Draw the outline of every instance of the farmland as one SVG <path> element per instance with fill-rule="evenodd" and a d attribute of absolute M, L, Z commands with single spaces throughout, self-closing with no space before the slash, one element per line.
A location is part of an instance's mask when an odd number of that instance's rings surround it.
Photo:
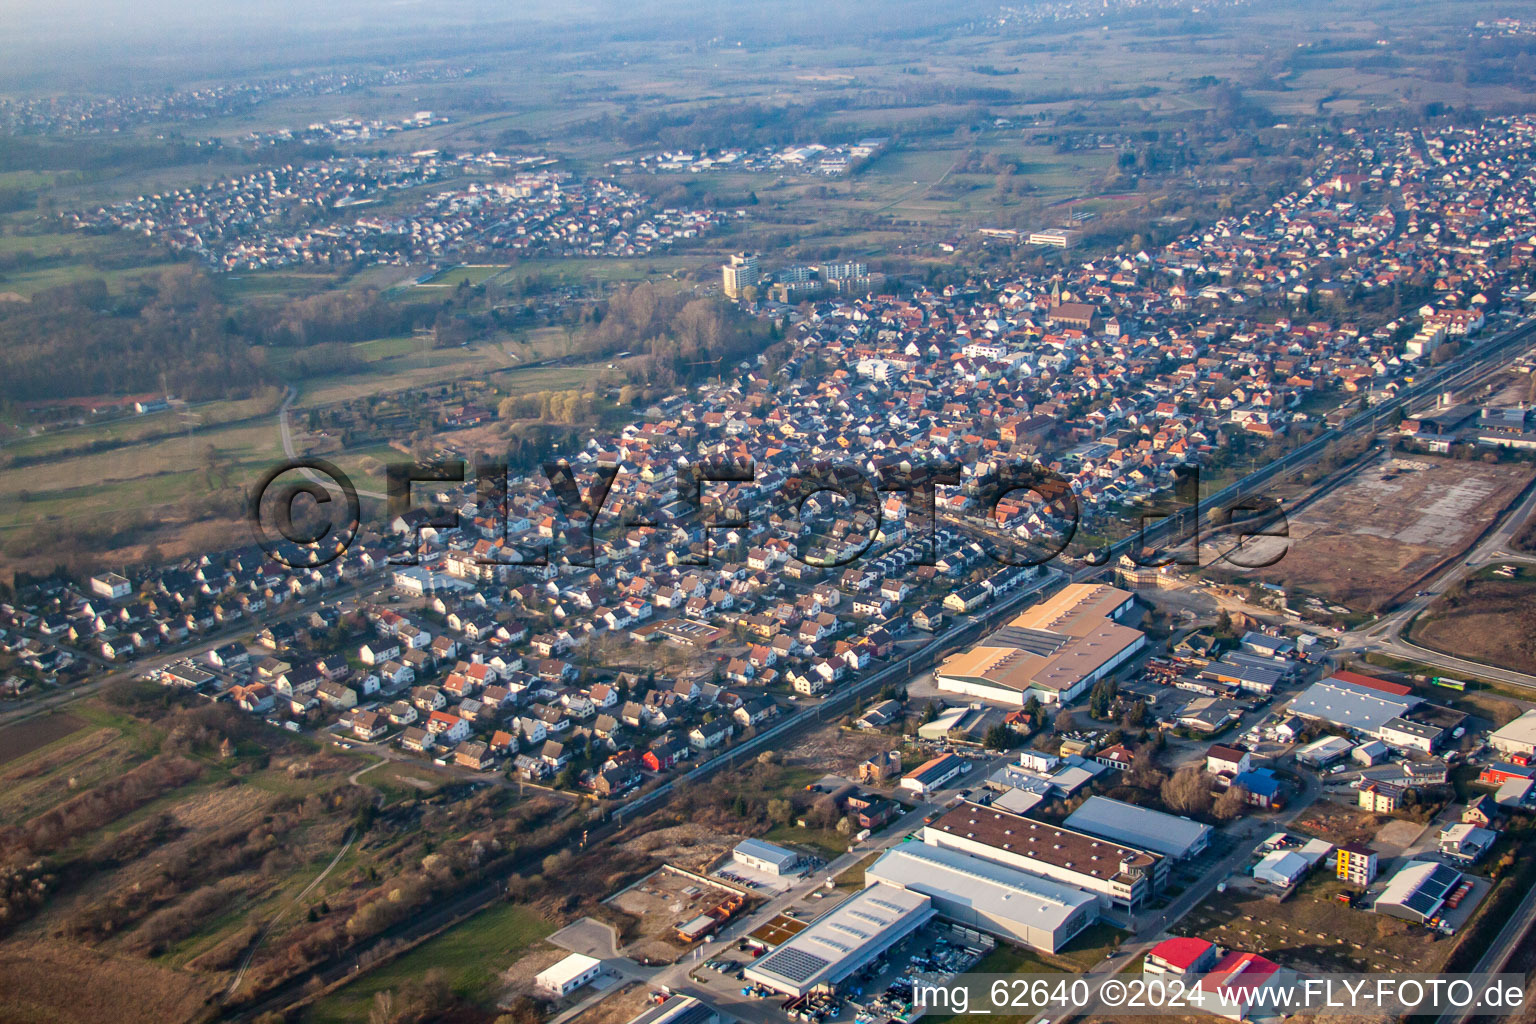
<path fill-rule="evenodd" d="M 315 963 L 325 949 L 370 935 L 474 874 L 469 850 L 516 837 L 537 852 L 546 825 L 560 825 L 561 805 L 536 798 L 512 803 L 510 791 L 497 788 L 466 800 L 461 784 L 424 765 L 368 770 L 369 760 L 342 754 L 213 704 L 184 705 L 164 699 L 163 690 L 124 685 L 28 729 L 29 745 L 0 765 L 0 842 L 15 870 L 33 873 L 47 899 L 29 901 L 22 890 L 8 889 L 5 932 L 0 932 L 0 986 L 13 996 L 6 1008 L 43 1007 L 57 994 L 44 980 L 64 969 L 84 975 L 76 1000 L 37 1019 L 95 1024 L 115 992 L 142 992 L 144 997 L 114 1019 L 145 1022 L 192 1018 L 205 1000 L 228 987 L 239 963 L 253 955 L 241 992 L 257 991 Z M 540 913 L 522 905 L 502 904 L 368 977 L 368 987 L 336 995 L 336 1020 L 365 1018 L 373 992 L 442 964 L 450 989 L 476 1002 L 491 998 L 501 983 L 499 972 L 551 930 Z M 348 853 L 331 864 L 350 835 Z M 359 815 L 378 800 L 377 812 Z"/>
<path fill-rule="evenodd" d="M 1411 634 L 1413 641 L 1421 645 L 1456 656 L 1530 673 L 1536 670 L 1536 578 L 1529 567 L 1522 567 L 1515 578 L 1504 578 L 1487 571 L 1470 578 L 1437 599 L 1415 622 Z"/>
<path fill-rule="evenodd" d="M 272 756 L 246 739 L 249 726 L 220 715 L 147 716 L 137 709 L 101 702 L 49 720 L 40 738 L 48 741 L 0 765 L 0 834 L 8 850 L 27 849 L 40 856 L 52 891 L 40 907 L 10 907 L 13 927 L 0 944 L 0 978 L 13 999 L 8 1009 L 47 1007 L 47 1020 L 91 1022 L 104 1018 L 151 1021 L 185 1017 L 218 989 L 223 971 L 250 940 L 253 921 L 260 921 L 314 875 L 310 865 L 330 856 L 346 823 L 323 812 L 324 798 L 307 813 L 298 808 L 340 782 L 346 762 L 315 755 L 303 744 L 277 742 Z M 44 979 L 63 970 L 77 975 L 76 996 L 64 1007 Z M 245 842 L 252 830 L 282 841 L 282 853 L 258 838 Z M 235 742 L 227 757 L 217 751 L 221 730 Z M 282 874 L 260 870 L 267 858 L 285 865 Z M 133 992 L 132 1003 L 104 1009 Z"/>

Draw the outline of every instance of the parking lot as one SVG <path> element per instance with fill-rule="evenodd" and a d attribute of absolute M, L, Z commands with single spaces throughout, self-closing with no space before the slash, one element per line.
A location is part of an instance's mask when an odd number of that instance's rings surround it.
<path fill-rule="evenodd" d="M 819 858 L 806 858 L 793 874 L 777 875 L 750 866 L 733 856 L 711 871 L 712 875 L 724 881 L 765 894 L 776 894 L 786 891 L 821 863 Z"/>

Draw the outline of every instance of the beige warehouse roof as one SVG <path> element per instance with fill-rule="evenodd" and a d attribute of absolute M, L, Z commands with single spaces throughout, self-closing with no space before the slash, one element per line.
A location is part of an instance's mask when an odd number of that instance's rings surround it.
<path fill-rule="evenodd" d="M 1103 585 L 1073 583 L 1043 602 L 1027 610 L 972 649 L 944 660 L 939 675 L 984 683 L 1021 692 L 1033 688 L 1067 690 L 1139 641 L 1143 632 L 1113 621 L 1113 613 L 1134 596 L 1128 591 Z"/>

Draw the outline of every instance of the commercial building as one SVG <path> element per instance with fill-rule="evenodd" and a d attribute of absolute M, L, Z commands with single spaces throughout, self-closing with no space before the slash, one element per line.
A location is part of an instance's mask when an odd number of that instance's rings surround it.
<path fill-rule="evenodd" d="M 1161 942 L 1148 951 L 1143 963 L 1143 974 L 1173 975 L 1179 977 L 1203 974 L 1216 964 L 1219 954 L 1218 948 L 1208 940 L 1195 937 L 1174 937 Z"/>
<path fill-rule="evenodd" d="M 882 953 L 928 922 L 936 913 L 928 896 L 879 882 L 855 894 L 745 969 L 744 978 L 794 998 L 816 991 L 832 991 L 848 977 L 879 957 Z"/>
<path fill-rule="evenodd" d="M 1274 1005 L 1272 999 L 1262 994 L 1260 990 L 1285 984 L 1292 974 L 1264 957 L 1254 953 L 1233 951 L 1228 953 L 1217 962 L 1190 995 L 1190 1001 L 1198 1003 L 1207 1012 L 1234 1020 L 1245 1020 L 1254 1008 Z"/>
<path fill-rule="evenodd" d="M 800 864 L 801 858 L 799 854 L 764 840 L 750 838 L 742 841 L 733 849 L 733 855 L 738 862 L 752 869 L 776 876 L 790 873 Z"/>
<path fill-rule="evenodd" d="M 1166 883 L 1170 862 L 1161 855 L 990 807 L 964 802 L 923 829 L 922 838 L 928 845 L 957 850 L 1080 888 L 1096 895 L 1102 906 L 1135 907 L 1150 899 Z"/>
<path fill-rule="evenodd" d="M 1336 867 L 1336 877 L 1349 884 L 1364 888 L 1376 878 L 1378 870 L 1378 854 L 1363 843 L 1349 842 L 1338 848 Z"/>
<path fill-rule="evenodd" d="M 1305 857 L 1295 851 L 1278 849 L 1270 852 L 1255 866 L 1252 873 L 1255 879 L 1282 888 L 1288 888 L 1305 875 L 1311 865 Z"/>
<path fill-rule="evenodd" d="M 1463 877 L 1461 872 L 1445 864 L 1428 861 L 1411 863 L 1399 870 L 1389 881 L 1374 905 L 1376 912 L 1427 925 L 1436 923 L 1447 901 L 1458 887 Z"/>
<path fill-rule="evenodd" d="M 1240 641 L 1241 648 L 1254 653 L 1270 657 L 1281 657 L 1296 651 L 1296 642 L 1290 638 L 1273 636 L 1257 631 L 1249 631 L 1244 633 Z"/>
<path fill-rule="evenodd" d="M 942 741 L 949 737 L 951 733 L 966 735 L 984 735 L 978 731 L 981 724 L 989 715 L 989 711 L 995 713 L 997 709 L 989 709 L 983 705 L 953 707 L 941 711 L 933 721 L 920 724 L 918 728 L 919 739 Z"/>
<path fill-rule="evenodd" d="M 1285 679 L 1287 673 L 1284 666 L 1242 663 L 1229 654 L 1220 661 L 1211 663 L 1199 673 L 1200 678 L 1235 686 L 1242 690 L 1264 694 L 1271 693 L 1277 685 Z"/>
<path fill-rule="evenodd" d="M 650 1008 L 630 1020 L 627 1024 L 720 1024 L 720 1015 L 713 1007 L 693 997 L 673 996 L 656 1006 Z"/>
<path fill-rule="evenodd" d="M 1497 750 L 1507 755 L 1522 755 L 1527 758 L 1536 758 L 1536 710 L 1529 710 L 1489 735 L 1489 742 Z"/>
<path fill-rule="evenodd" d="M 1070 703 L 1099 680 L 1111 674 L 1146 645 L 1144 633 L 1119 621 L 1133 610 L 1135 597 L 1130 591 L 1097 584 L 1073 584 L 1021 614 L 968 651 L 946 658 L 936 674 L 937 686 L 944 691 L 965 694 L 1019 707 L 1032 695 L 1046 703 Z"/>
<path fill-rule="evenodd" d="M 1382 742 L 1397 749 L 1431 753 L 1439 746 L 1445 735 L 1445 730 L 1437 726 L 1400 718 L 1394 718 L 1385 723 L 1377 733 L 1377 738 Z"/>
<path fill-rule="evenodd" d="M 1042 798 L 1049 798 L 1069 796 L 1109 770 L 1106 765 L 1076 754 L 1057 756 L 1034 750 L 1025 750 L 1020 755 L 1017 763 L 1006 764 L 987 779 L 988 788 L 1005 793 L 1011 790 L 1021 790 L 1037 794 Z"/>
<path fill-rule="evenodd" d="M 1212 831 L 1211 827 L 1186 818 L 1100 796 L 1092 796 L 1064 820 L 1067 826 L 1104 838 L 1152 851 L 1177 860 L 1197 855 L 1207 847 Z"/>
<path fill-rule="evenodd" d="M 1302 717 L 1324 722 L 1378 739 L 1384 727 L 1405 715 L 1422 702 L 1406 687 L 1347 672 L 1338 672 L 1333 676 L 1319 681 L 1297 696 L 1290 706 L 1290 712 Z"/>
<path fill-rule="evenodd" d="M 602 973 L 602 962 L 598 959 L 584 954 L 572 953 L 535 976 L 535 989 L 549 998 L 558 999 L 566 996 L 597 978 Z"/>
<path fill-rule="evenodd" d="M 943 754 L 916 767 L 902 777 L 898 786 L 924 797 L 941 788 L 965 771 L 969 770 L 970 762 L 966 759 L 953 754 Z"/>
<path fill-rule="evenodd" d="M 964 925 L 1047 952 L 1055 952 L 1098 917 L 1098 899 L 1092 894 L 1047 878 L 955 850 L 909 842 L 886 852 L 865 871 L 866 884 L 885 883 L 929 896 L 938 915 Z"/>
<path fill-rule="evenodd" d="M 1386 744 L 1378 740 L 1370 740 L 1355 747 L 1350 754 L 1350 758 L 1353 762 L 1369 767 L 1380 763 L 1388 758 L 1390 751 Z"/>
<path fill-rule="evenodd" d="M 1354 745 L 1339 736 L 1325 736 L 1296 750 L 1295 757 L 1298 762 L 1316 767 L 1323 767 L 1341 759 L 1350 753 Z"/>

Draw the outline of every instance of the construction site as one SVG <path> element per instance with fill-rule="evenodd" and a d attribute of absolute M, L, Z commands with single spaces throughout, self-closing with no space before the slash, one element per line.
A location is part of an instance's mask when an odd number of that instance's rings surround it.
<path fill-rule="evenodd" d="M 670 865 L 663 866 L 605 901 L 634 922 L 633 929 L 626 929 L 626 954 L 636 959 L 651 962 L 675 962 L 693 945 L 715 933 L 718 929 L 758 901 L 748 892 L 707 876 Z"/>
<path fill-rule="evenodd" d="M 1292 607 L 1307 597 L 1354 612 L 1371 612 L 1387 607 L 1467 549 L 1507 509 L 1531 479 L 1531 467 L 1414 456 L 1410 459 L 1385 455 L 1287 517 L 1289 536 L 1283 539 L 1258 538 L 1246 541 L 1247 561 L 1255 564 L 1284 553 L 1274 566 L 1237 573 L 1242 579 L 1278 584 L 1293 595 Z"/>

